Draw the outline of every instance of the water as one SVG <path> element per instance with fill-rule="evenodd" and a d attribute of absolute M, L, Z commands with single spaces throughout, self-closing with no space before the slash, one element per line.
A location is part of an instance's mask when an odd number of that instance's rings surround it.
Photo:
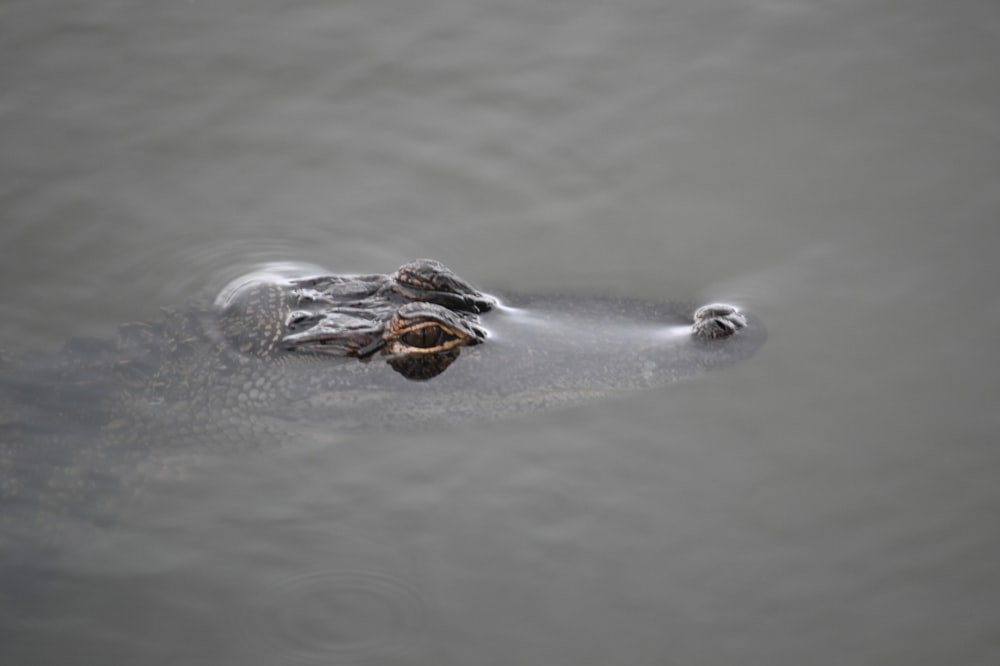
<path fill-rule="evenodd" d="M 233 0 L 152 3 L 7 1 L 0 10 L 0 348 L 27 352 L 52 349 L 74 335 L 111 335 L 119 322 L 156 317 L 158 307 L 212 294 L 247 268 L 266 261 L 312 262 L 343 272 L 388 272 L 407 259 L 431 255 L 477 285 L 514 291 L 734 301 L 768 323 L 769 342 L 754 359 L 702 379 L 590 407 L 436 432 L 346 436 L 256 457 L 201 461 L 152 489 L 152 506 L 117 530 L 39 571 L 47 601 L 36 608 L 4 608 L 3 663 L 294 664 L 302 663 L 475 664 L 735 663 L 992 664 L 1000 657 L 996 515 L 1000 509 L 995 327 L 1000 323 L 997 262 L 1000 12 L 995 2 L 644 1 L 280 2 Z"/>

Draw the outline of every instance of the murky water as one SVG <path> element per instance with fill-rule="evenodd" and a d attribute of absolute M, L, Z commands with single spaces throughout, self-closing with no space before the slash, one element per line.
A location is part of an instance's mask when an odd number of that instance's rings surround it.
<path fill-rule="evenodd" d="M 104 536 L 23 574 L 0 611 L 1 663 L 287 664 L 306 663 L 455 664 L 994 664 L 1000 657 L 1000 490 L 997 362 L 1000 139 L 1000 7 L 992 1 L 882 3 L 789 1 L 355 2 L 220 0 L 163 3 L 7 1 L 0 9 L 0 348 L 22 352 L 53 350 L 70 337 L 112 335 L 119 322 L 155 318 L 160 307 L 210 295 L 238 274 L 263 261 L 313 262 L 343 272 L 384 272 L 415 256 L 439 258 L 476 285 L 514 291 L 733 301 L 763 317 L 771 334 L 764 349 L 747 362 L 694 381 L 594 406 L 433 432 L 360 435 L 312 433 L 325 443 L 205 461 L 151 489 L 149 506 Z"/>

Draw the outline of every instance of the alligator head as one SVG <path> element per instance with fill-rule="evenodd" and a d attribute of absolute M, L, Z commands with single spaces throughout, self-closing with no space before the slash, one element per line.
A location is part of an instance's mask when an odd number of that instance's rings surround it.
<path fill-rule="evenodd" d="M 479 317 L 497 307 L 498 301 L 467 283 L 438 261 L 422 259 L 407 263 L 390 275 L 321 275 L 293 278 L 271 275 L 265 278 L 253 276 L 227 291 L 222 306 L 222 327 L 229 341 L 242 352 L 260 356 L 303 354 L 350 357 L 365 361 L 378 357 L 388 362 L 393 369 L 408 379 L 425 380 L 439 375 L 457 359 L 462 348 L 477 345 L 488 339 Z M 690 336 L 697 342 L 709 342 L 730 336 L 747 325 L 747 318 L 731 305 L 713 304 L 697 309 L 691 317 Z M 587 326 L 599 325 L 608 330 L 590 332 L 595 344 L 611 345 L 628 337 L 625 331 L 616 329 L 612 312 L 609 319 L 578 325 L 579 331 L 550 326 L 549 336 L 568 342 L 577 333 L 587 334 Z M 525 344 L 540 330 L 522 331 Z M 551 308 L 540 314 L 552 315 L 556 309 Z"/>
<path fill-rule="evenodd" d="M 405 264 L 391 275 L 326 275 L 280 281 L 250 281 L 230 294 L 223 316 L 223 328 L 238 340 L 241 351 L 265 355 L 281 353 L 315 354 L 357 358 L 364 361 L 380 356 L 404 377 L 417 380 L 429 379 L 443 372 L 459 355 L 461 348 L 481 343 L 487 336 L 477 317 L 497 305 L 493 298 L 480 292 L 438 261 L 422 259 Z"/>

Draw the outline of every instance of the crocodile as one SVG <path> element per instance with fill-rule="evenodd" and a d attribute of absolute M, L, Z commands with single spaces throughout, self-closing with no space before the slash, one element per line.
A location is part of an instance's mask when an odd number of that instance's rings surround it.
<path fill-rule="evenodd" d="M 111 340 L 73 339 L 51 356 L 0 357 L 0 499 L 5 529 L 26 525 L 32 535 L 110 516 L 145 479 L 156 476 L 185 453 L 239 451 L 276 445 L 299 436 L 305 423 L 313 433 L 390 428 L 405 430 L 471 420 L 490 419 L 579 404 L 633 389 L 656 387 L 749 357 L 763 344 L 767 333 L 757 317 L 718 302 L 697 308 L 690 304 L 593 297 L 490 295 L 479 290 L 437 261 L 417 259 L 389 274 L 339 275 L 270 266 L 233 281 L 208 305 L 167 312 L 156 322 L 125 324 Z"/>

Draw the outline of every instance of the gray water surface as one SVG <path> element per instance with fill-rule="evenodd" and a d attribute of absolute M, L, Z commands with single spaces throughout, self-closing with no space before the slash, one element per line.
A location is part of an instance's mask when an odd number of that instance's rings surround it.
<path fill-rule="evenodd" d="M 736 302 L 765 320 L 770 339 L 755 358 L 703 378 L 582 408 L 430 432 L 341 435 L 332 428 L 253 456 L 198 461 L 152 488 L 145 509 L 37 571 L 38 603 L 0 611 L 2 664 L 567 664 L 996 664 L 1000 658 L 1000 412 L 996 410 L 1000 195 L 1000 7 L 993 0 L 887 2 L 802 0 L 358 1 L 195 0 L 184 2 L 5 0 L 0 18 L 0 348 L 27 353 L 56 349 L 69 337 L 112 335 L 120 322 L 156 318 L 160 307 L 202 298 L 262 261 L 314 262 L 339 272 L 386 272 L 415 257 L 435 257 L 478 286 L 517 292 Z"/>

